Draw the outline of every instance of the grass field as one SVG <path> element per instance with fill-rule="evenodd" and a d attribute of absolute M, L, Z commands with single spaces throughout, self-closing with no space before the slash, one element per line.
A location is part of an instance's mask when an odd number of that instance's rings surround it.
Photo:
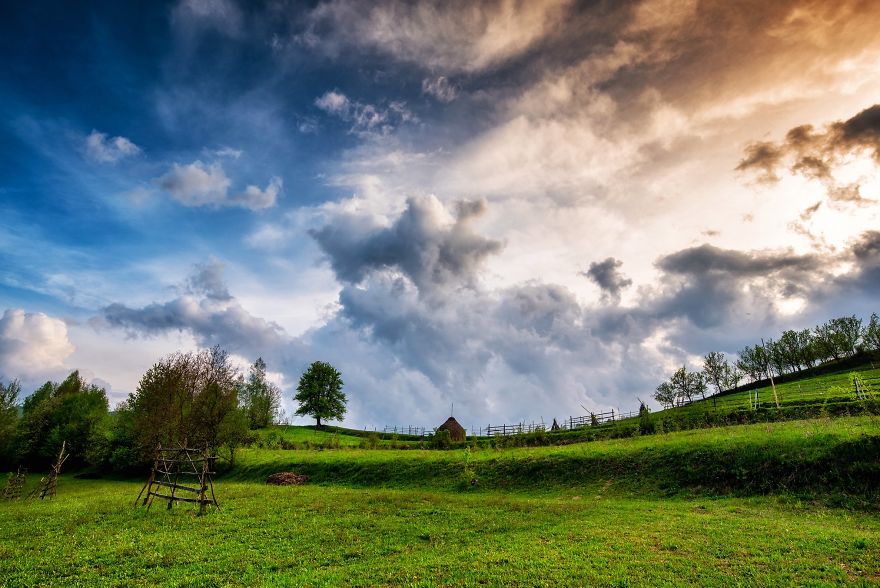
<path fill-rule="evenodd" d="M 781 406 L 820 402 L 827 403 L 852 403 L 858 400 L 853 385 L 853 376 L 859 376 L 869 395 L 880 396 L 880 368 L 876 368 L 870 363 L 851 369 L 847 369 L 799 380 L 776 384 L 776 392 Z M 679 412 L 711 410 L 726 410 L 751 409 L 754 395 L 757 391 L 759 404 L 768 407 L 775 406 L 775 399 L 772 387 L 768 385 L 757 389 L 724 394 L 714 399 L 699 400 L 689 405 L 672 409 Z"/>
<path fill-rule="evenodd" d="M 242 452 L 240 466 L 216 480 L 221 509 L 198 518 L 186 505 L 168 511 L 157 501 L 149 513 L 132 505 L 143 481 L 80 480 L 64 475 L 55 501 L 0 503 L 0 581 L 3 585 L 278 586 L 810 586 L 873 585 L 880 583 L 880 523 L 877 491 L 880 419 L 860 417 L 719 428 L 555 447 L 440 451 L 343 449 L 295 451 L 251 449 Z M 266 473 L 290 469 L 313 476 L 310 484 L 300 487 L 272 487 L 262 484 Z"/>

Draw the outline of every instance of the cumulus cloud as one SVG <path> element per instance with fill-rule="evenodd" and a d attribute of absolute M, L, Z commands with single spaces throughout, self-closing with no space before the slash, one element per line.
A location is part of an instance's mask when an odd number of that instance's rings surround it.
<path fill-rule="evenodd" d="M 600 262 L 592 262 L 584 275 L 598 285 L 602 291 L 604 299 L 619 301 L 622 290 L 632 285 L 632 280 L 627 278 L 623 273 L 619 271 L 623 261 L 610 257 Z"/>
<path fill-rule="evenodd" d="M 773 183 L 779 181 L 778 169 L 786 165 L 791 173 L 821 181 L 826 185 L 829 198 L 836 201 L 863 202 L 858 183 L 845 184 L 838 181 L 833 173 L 848 155 L 867 153 L 880 165 L 880 105 L 874 105 L 860 112 L 849 119 L 832 123 L 819 132 L 811 125 L 800 125 L 789 130 L 783 141 L 777 143 L 764 141 L 750 144 L 745 148 L 745 156 L 735 168 L 739 171 L 756 171 L 760 182 Z"/>
<path fill-rule="evenodd" d="M 28 313 L 20 309 L 6 309 L 0 321 L 0 372 L 8 377 L 38 378 L 64 367 L 65 360 L 76 350 L 68 338 L 67 326 L 64 321 L 41 313 Z"/>
<path fill-rule="evenodd" d="M 499 0 L 477 3 L 458 0 L 450 2 L 387 0 L 366 6 L 351 0 L 328 0 L 318 4 L 307 16 L 305 30 L 297 36 L 300 42 L 334 55 L 351 46 L 375 50 L 400 61 L 414 63 L 427 69 L 451 72 L 476 72 L 498 65 L 524 52 L 537 43 L 563 19 L 570 4 L 570 0 L 549 0 L 538 2 Z"/>
<path fill-rule="evenodd" d="M 636 404 L 635 396 L 649 392 L 672 365 L 721 341 L 731 352 L 752 341 L 756 328 L 779 323 L 779 301 L 804 297 L 809 309 L 844 293 L 864 295 L 880 288 L 880 233 L 867 233 L 840 252 L 799 254 L 785 250 L 738 251 L 705 245 L 686 248 L 657 258 L 658 286 L 641 288 L 632 306 L 621 306 L 616 297 L 600 308 L 585 308 L 569 288 L 536 280 L 487 291 L 479 278 L 486 259 L 500 251 L 501 244 L 479 234 L 473 222 L 487 210 L 485 202 L 461 202 L 448 207 L 431 197 L 411 199 L 400 214 L 385 218 L 335 210 L 328 212 L 326 224 L 313 233 L 342 285 L 335 309 L 324 321 L 297 338 L 289 336 L 279 325 L 249 313 L 229 291 L 218 259 L 195 267 L 175 298 L 136 309 L 117 303 L 103 309 L 101 323 L 139 337 L 185 330 L 201 345 L 220 345 L 246 358 L 261 355 L 293 382 L 309 362 L 320 358 L 340 367 L 352 392 L 352 423 L 430 423 L 451 401 L 475 422 L 560 417 L 581 412 L 580 404 L 596 410 Z M 592 264 L 587 276 L 614 292 L 627 286 L 618 260 L 611 258 Z"/>
<path fill-rule="evenodd" d="M 230 203 L 255 211 L 275 207 L 278 196 L 283 186 L 283 180 L 279 177 L 273 176 L 265 188 L 260 188 L 254 185 L 249 185 L 241 192 L 230 197 Z"/>
<path fill-rule="evenodd" d="M 501 243 L 478 235 L 473 229 L 472 221 L 485 211 L 485 202 L 461 203 L 453 217 L 436 197 L 409 198 L 404 212 L 390 225 L 384 226 L 371 216 L 344 212 L 337 213 L 324 227 L 313 230 L 311 234 L 325 253 L 338 279 L 344 283 L 357 284 L 372 272 L 387 269 L 396 270 L 408 278 L 424 294 L 444 289 L 473 286 L 477 278 L 477 269 L 485 258 L 501 249 Z"/>
<path fill-rule="evenodd" d="M 250 184 L 240 193 L 230 194 L 229 190 L 232 182 L 219 162 L 206 164 L 199 160 L 183 165 L 175 163 L 168 172 L 156 180 L 159 187 L 170 194 L 173 198 L 185 206 L 194 207 L 206 206 L 219 207 L 237 206 L 255 211 L 274 207 L 283 184 L 281 177 L 272 177 L 264 189 Z"/>
<path fill-rule="evenodd" d="M 94 161 L 100 163 L 114 163 L 122 159 L 136 155 L 140 153 L 141 149 L 127 138 L 121 136 L 111 137 L 94 129 L 85 139 L 85 152 L 88 157 Z"/>
<path fill-rule="evenodd" d="M 350 100 L 345 94 L 332 89 L 315 100 L 315 106 L 329 114 L 352 124 L 351 132 L 363 135 L 375 134 L 386 135 L 400 125 L 405 123 L 418 122 L 418 117 L 409 110 L 404 102 L 398 101 L 392 101 L 386 107 L 382 107 Z"/>
<path fill-rule="evenodd" d="M 226 176 L 223 166 L 216 162 L 208 165 L 198 160 L 190 164 L 182 165 L 175 163 L 167 173 L 158 179 L 159 186 L 182 204 L 189 206 L 219 205 L 227 201 L 227 193 L 232 181 Z"/>
<path fill-rule="evenodd" d="M 122 329 L 131 337 L 146 337 L 175 331 L 192 333 L 200 345 L 207 346 L 220 345 L 233 352 L 271 353 L 273 348 L 286 344 L 289 339 L 278 324 L 252 315 L 229 293 L 223 277 L 223 265 L 216 260 L 203 265 L 197 265 L 180 290 L 184 293 L 170 301 L 153 303 L 140 308 L 132 308 L 120 303 L 113 303 L 104 308 L 96 325 Z"/>

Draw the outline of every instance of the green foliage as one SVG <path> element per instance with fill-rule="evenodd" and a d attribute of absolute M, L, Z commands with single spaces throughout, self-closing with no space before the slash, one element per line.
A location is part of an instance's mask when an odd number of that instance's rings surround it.
<path fill-rule="evenodd" d="M 880 318 L 875 312 L 871 316 L 869 323 L 866 327 L 862 335 L 862 340 L 865 348 L 871 351 L 876 352 L 880 351 Z"/>
<path fill-rule="evenodd" d="M 653 396 L 660 404 L 666 408 L 670 408 L 674 406 L 677 396 L 676 390 L 673 387 L 669 382 L 662 382 L 656 389 Z M 598 425 L 598 421 L 593 413 L 591 415 L 591 424 L 594 426 Z"/>
<path fill-rule="evenodd" d="M 437 430 L 432 437 L 432 446 L 437 449 L 448 449 L 451 445 L 451 439 L 450 432 L 445 429 Z"/>
<path fill-rule="evenodd" d="M 246 413 L 249 427 L 253 429 L 260 429 L 276 423 L 281 411 L 281 394 L 277 386 L 266 380 L 266 363 L 259 357 L 250 368 L 247 379 L 239 388 L 239 401 Z"/>
<path fill-rule="evenodd" d="M 362 438 L 359 447 L 365 449 L 375 449 L 379 447 L 380 440 L 378 434 L 372 433 L 366 437 Z"/>
<path fill-rule="evenodd" d="M 648 406 L 642 403 L 639 410 L 639 434 L 644 435 L 653 434 L 655 431 L 655 426 Z"/>
<path fill-rule="evenodd" d="M 317 426 L 321 427 L 321 419 L 330 420 L 342 420 L 346 411 L 346 395 L 341 391 L 344 384 L 339 373 L 333 366 L 326 362 L 316 361 L 301 376 L 294 399 L 300 404 L 295 414 L 302 416 L 309 415 L 316 419 Z"/>
<path fill-rule="evenodd" d="M 853 315 L 848 317 L 841 317 L 830 320 L 814 329 L 817 350 L 820 356 L 825 359 L 838 359 L 854 353 L 858 342 L 862 334 L 862 320 Z"/>
<path fill-rule="evenodd" d="M 228 460 L 230 467 L 234 467 L 235 463 L 237 450 L 242 446 L 250 443 L 253 439 L 250 433 L 248 413 L 243 409 L 237 408 L 227 412 L 224 418 L 219 425 L 218 438 L 224 440 L 220 448 L 224 453 Z"/>
<path fill-rule="evenodd" d="M 742 378 L 742 372 L 737 366 L 727 361 L 724 354 L 719 352 L 711 352 L 704 357 L 703 370 L 705 384 L 711 384 L 715 389 L 716 393 L 735 388 Z"/>
<path fill-rule="evenodd" d="M 754 346 L 747 346 L 740 351 L 736 366 L 743 372 L 748 375 L 752 381 L 757 381 L 765 377 L 769 360 L 765 348 L 759 344 Z"/>
<path fill-rule="evenodd" d="M 13 468 L 15 435 L 19 417 L 18 398 L 21 388 L 19 381 L 13 379 L 7 384 L 0 382 L 0 464 L 9 464 L 8 470 Z"/>
<path fill-rule="evenodd" d="M 229 414 L 238 408 L 237 392 L 240 384 L 240 374 L 229 361 L 228 354 L 218 347 L 196 353 L 173 353 L 154 364 L 140 380 L 136 392 L 129 397 L 127 404 L 132 414 L 130 436 L 134 439 L 137 452 L 147 458 L 152 455 L 157 445 L 169 446 L 184 442 L 191 447 L 204 447 L 215 450 L 227 442 L 229 435 L 240 435 L 239 431 L 226 420 L 238 421 L 237 416 Z"/>
<path fill-rule="evenodd" d="M 48 382 L 26 400 L 22 417 L 18 425 L 16 442 L 18 455 L 22 461 L 32 467 L 46 469 L 56 457 L 64 441 L 70 456 L 66 467 L 77 467 L 96 459 L 93 447 L 102 447 L 102 439 L 108 426 L 108 402 L 104 389 L 94 385 L 88 385 L 80 376 L 78 371 L 74 371 L 60 384 Z"/>
<path fill-rule="evenodd" d="M 706 380 L 702 372 L 689 372 L 686 367 L 682 366 L 671 376 L 670 380 L 659 385 L 652 396 L 665 407 L 673 407 L 676 403 L 681 404 L 692 401 L 694 397 L 698 395 L 704 398 L 707 387 Z"/>

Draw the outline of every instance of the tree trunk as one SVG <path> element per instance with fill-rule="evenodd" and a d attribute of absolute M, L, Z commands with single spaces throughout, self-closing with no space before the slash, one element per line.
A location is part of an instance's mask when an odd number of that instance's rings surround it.
<path fill-rule="evenodd" d="M 317 427 L 315 428 L 319 428 L 321 427 L 321 423 L 319 415 L 317 418 L 316 416 L 317 423 Z"/>

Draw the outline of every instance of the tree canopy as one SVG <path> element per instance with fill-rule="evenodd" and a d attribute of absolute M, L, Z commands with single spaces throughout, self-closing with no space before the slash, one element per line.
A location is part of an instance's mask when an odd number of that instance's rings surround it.
<path fill-rule="evenodd" d="M 277 386 L 267 380 L 266 373 L 266 363 L 259 357 L 250 368 L 247 379 L 242 385 L 239 392 L 240 403 L 247 416 L 248 426 L 252 429 L 264 428 L 276 422 L 281 412 L 281 393 Z"/>
<path fill-rule="evenodd" d="M 340 372 L 327 362 L 315 361 L 301 376 L 294 399 L 300 404 L 296 414 L 302 416 L 309 415 L 316 419 L 317 426 L 321 427 L 321 419 L 330 420 L 342 420 L 346 411 L 346 396 L 342 391 L 343 383 Z"/>
<path fill-rule="evenodd" d="M 174 353 L 165 357 L 151 367 L 140 380 L 136 392 L 129 397 L 126 408 L 131 411 L 132 432 L 140 453 L 149 455 L 160 442 L 164 446 L 187 442 L 188 446 L 215 449 L 225 442 L 225 436 L 236 429 L 224 420 L 229 419 L 242 422 L 234 412 L 238 407 L 237 393 L 241 383 L 241 377 L 237 369 L 231 364 L 228 354 L 218 347 L 196 353 Z"/>

